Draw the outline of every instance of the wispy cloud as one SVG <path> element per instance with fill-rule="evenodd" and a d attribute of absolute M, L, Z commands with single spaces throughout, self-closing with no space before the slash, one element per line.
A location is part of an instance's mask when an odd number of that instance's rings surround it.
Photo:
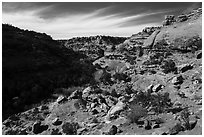
<path fill-rule="evenodd" d="M 2 14 L 3 23 L 9 23 L 21 28 L 27 29 L 31 29 L 36 31 L 43 32 L 50 34 L 54 39 L 63 38 L 68 38 L 76 36 L 85 36 L 101 34 L 104 35 L 127 36 L 142 30 L 146 26 L 156 26 L 161 24 L 161 20 L 165 14 L 171 13 L 172 11 L 177 12 L 177 8 L 170 7 L 165 9 L 161 8 L 158 8 L 158 5 L 150 7 L 151 4 L 145 8 L 145 4 L 141 4 L 130 3 L 128 8 L 125 2 L 126 7 L 123 7 L 122 4 L 106 3 L 99 4 L 89 3 L 39 3 L 14 3 L 10 4 L 4 3 L 3 6 L 3 16 Z M 133 5 L 135 4 L 135 8 Z"/>

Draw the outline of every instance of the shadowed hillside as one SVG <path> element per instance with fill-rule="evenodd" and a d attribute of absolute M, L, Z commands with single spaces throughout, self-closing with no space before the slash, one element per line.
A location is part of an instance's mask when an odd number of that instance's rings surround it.
<path fill-rule="evenodd" d="M 41 99 L 48 98 L 55 88 L 62 87 L 66 87 L 82 85 L 87 83 L 92 80 L 92 72 L 94 69 L 91 64 L 86 61 L 86 56 L 72 50 L 73 49 L 68 49 L 61 45 L 56 41 L 55 41 L 49 36 L 44 33 L 38 33 L 33 31 L 23 30 L 13 26 L 4 24 L 2 26 L 3 35 L 2 36 L 3 42 L 2 46 L 3 54 L 2 52 L 3 60 L 2 66 L 3 68 L 3 117 L 14 112 L 22 111 L 30 104 L 39 102 Z"/>

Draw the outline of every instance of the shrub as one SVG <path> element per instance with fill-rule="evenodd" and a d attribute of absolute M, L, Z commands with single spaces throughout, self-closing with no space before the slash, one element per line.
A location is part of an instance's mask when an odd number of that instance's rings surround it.
<path fill-rule="evenodd" d="M 170 59 L 166 59 L 168 60 L 164 60 L 161 65 L 162 66 L 160 66 L 164 73 L 167 73 L 176 71 L 176 65 L 174 61 Z"/>
<path fill-rule="evenodd" d="M 73 92 L 77 90 L 80 90 L 78 91 L 83 90 L 83 87 L 78 87 L 72 86 L 74 87 L 62 88 L 58 88 L 53 92 L 57 94 L 62 94 L 66 96 L 70 96 L 72 92 Z"/>
<path fill-rule="evenodd" d="M 190 114 L 188 110 L 188 108 L 184 108 L 186 109 L 182 110 L 180 115 L 181 117 L 181 122 L 182 122 L 184 127 L 186 130 L 190 130 L 191 128 L 191 126 L 189 122 L 189 118 Z"/>
<path fill-rule="evenodd" d="M 132 103 L 130 106 L 130 111 L 128 115 L 127 116 L 131 123 L 137 123 L 140 118 L 146 116 L 147 114 L 147 110 L 140 105 L 138 104 Z"/>
<path fill-rule="evenodd" d="M 62 127 L 63 131 L 63 133 L 67 134 L 68 135 L 76 135 L 77 134 L 77 130 L 79 127 L 78 123 L 71 123 L 67 122 L 65 123 L 64 123 Z"/>
<path fill-rule="evenodd" d="M 153 48 L 156 49 L 162 49 L 160 50 L 167 49 L 168 48 L 168 44 L 165 39 L 162 39 L 162 40 L 156 43 Z"/>
<path fill-rule="evenodd" d="M 142 107 L 147 108 L 151 108 L 151 110 L 157 113 L 161 113 L 165 112 L 166 108 L 170 107 L 172 104 L 170 99 L 169 98 L 169 93 L 163 93 L 165 94 L 161 93 L 153 94 L 154 95 L 150 94 L 146 94 L 143 92 L 138 92 L 136 97 L 133 102 L 135 103 L 133 104 L 141 104 Z"/>
<path fill-rule="evenodd" d="M 185 53 L 186 52 L 190 52 L 194 51 L 193 52 L 197 50 L 201 50 L 202 48 L 202 40 L 199 36 L 195 36 L 186 40 L 184 39 L 186 38 L 178 38 L 174 40 L 174 46 L 173 48 Z"/>

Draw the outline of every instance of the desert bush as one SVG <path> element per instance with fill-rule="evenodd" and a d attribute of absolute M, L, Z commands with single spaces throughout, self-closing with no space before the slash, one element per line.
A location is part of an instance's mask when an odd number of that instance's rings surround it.
<path fill-rule="evenodd" d="M 188 52 L 193 52 L 199 50 L 203 49 L 202 48 L 202 40 L 199 36 L 195 36 L 186 40 L 184 39 L 186 38 L 178 38 L 174 40 L 174 46 L 173 48 L 185 53 Z"/>
<path fill-rule="evenodd" d="M 164 73 L 167 73 L 176 71 L 177 67 L 176 69 L 176 65 L 174 61 L 170 59 L 167 59 L 163 61 L 160 67 Z"/>
<path fill-rule="evenodd" d="M 126 68 L 125 69 L 126 64 L 125 63 L 118 60 L 113 60 L 108 64 L 108 68 L 106 68 L 110 71 L 113 71 L 123 73 L 124 72 Z"/>
<path fill-rule="evenodd" d="M 132 123 L 137 123 L 139 119 L 146 116 L 147 114 L 147 110 L 140 105 L 135 103 L 131 103 L 133 104 L 130 104 L 130 110 L 127 116 L 127 117 L 130 121 Z"/>
<path fill-rule="evenodd" d="M 125 51 L 127 51 L 127 48 L 125 48 L 129 45 L 127 44 L 121 43 L 123 44 L 119 44 L 116 48 L 116 51 L 122 53 Z"/>
<path fill-rule="evenodd" d="M 65 133 L 67 135 L 76 135 L 77 134 L 77 130 L 79 127 L 78 123 L 71 123 L 67 122 L 63 124 L 62 127 L 63 133 Z"/>
<path fill-rule="evenodd" d="M 120 83 L 115 83 L 113 86 L 112 84 L 111 91 L 115 90 L 117 93 L 117 94 L 121 95 L 125 95 L 133 93 L 133 91 L 132 86 L 133 88 L 132 84 L 125 82 L 118 82 Z"/>
<path fill-rule="evenodd" d="M 119 81 L 123 81 L 122 80 L 126 82 L 127 82 L 131 81 L 131 77 L 130 79 L 129 76 L 123 73 L 115 72 L 115 74 L 113 76 L 114 79 Z"/>
<path fill-rule="evenodd" d="M 72 86 L 74 87 L 62 88 L 58 88 L 53 92 L 57 94 L 62 94 L 66 96 L 70 96 L 71 94 L 72 93 L 77 90 L 83 90 L 83 87 L 77 86 Z"/>
<path fill-rule="evenodd" d="M 187 130 L 190 130 L 191 128 L 191 126 L 189 122 L 189 118 L 190 114 L 188 108 L 185 108 L 185 109 L 181 111 L 180 116 L 181 123 L 183 123 L 183 127 Z"/>
<path fill-rule="evenodd" d="M 157 113 L 162 113 L 166 111 L 167 109 L 168 108 L 172 106 L 171 99 L 170 101 L 169 95 L 168 93 L 164 93 L 150 94 L 146 94 L 143 92 L 137 92 L 136 98 L 133 100 L 134 104 L 140 104 L 142 107 L 147 108 L 151 108 L 151 110 Z"/>
<path fill-rule="evenodd" d="M 155 64 L 161 65 L 162 61 L 164 60 L 164 56 L 165 52 L 154 52 L 152 53 L 148 53 L 150 54 L 147 60 L 142 63 L 145 65 L 157 65 Z"/>
<path fill-rule="evenodd" d="M 158 93 L 157 96 L 150 96 L 150 103 L 148 107 L 151 107 L 153 111 L 155 111 L 157 113 L 161 113 L 165 111 L 166 109 L 172 105 L 171 101 L 169 97 L 169 93 L 163 93 L 165 94 Z"/>
<path fill-rule="evenodd" d="M 168 44 L 165 39 L 162 39 L 162 40 L 158 42 L 154 45 L 153 49 L 162 49 L 160 50 L 168 49 Z"/>

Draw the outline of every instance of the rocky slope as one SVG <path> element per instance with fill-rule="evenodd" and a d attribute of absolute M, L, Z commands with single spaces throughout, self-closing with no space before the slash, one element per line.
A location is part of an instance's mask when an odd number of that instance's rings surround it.
<path fill-rule="evenodd" d="M 75 51 L 79 51 L 84 54 L 90 57 L 90 59 L 95 60 L 99 58 L 104 56 L 104 51 L 109 49 L 113 46 L 115 46 L 119 44 L 124 42 L 127 38 L 123 37 L 117 37 L 105 36 L 97 35 L 99 36 L 83 37 L 78 37 L 67 40 L 62 40 L 60 41 L 63 45 L 69 49 L 73 49 Z"/>
<path fill-rule="evenodd" d="M 172 135 L 202 135 L 202 36 L 201 27 L 202 13 L 200 8 L 189 14 L 180 16 L 177 19 L 171 15 L 166 17 L 162 27 L 156 27 L 145 29 L 141 32 L 130 37 L 120 44 L 112 45 L 107 45 L 104 51 L 104 56 L 94 60 L 93 64 L 96 69 L 94 73 L 95 82 L 88 86 L 75 89 L 69 94 L 65 94 L 69 90 L 65 88 L 58 94 L 57 99 L 40 105 L 21 113 L 16 114 L 3 121 L 3 134 L 25 134 L 80 135 Z M 73 45 L 80 42 L 74 42 Z M 81 50 L 77 48 L 75 51 Z"/>

